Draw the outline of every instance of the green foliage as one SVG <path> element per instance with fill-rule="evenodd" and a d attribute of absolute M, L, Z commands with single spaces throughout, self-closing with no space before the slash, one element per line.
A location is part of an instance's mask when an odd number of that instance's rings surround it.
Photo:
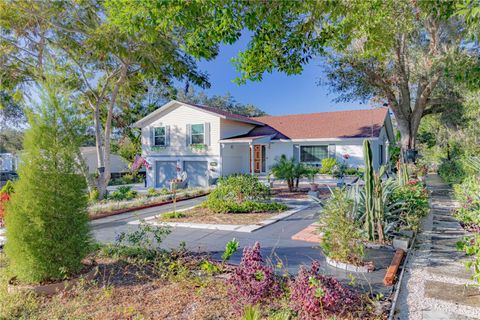
<path fill-rule="evenodd" d="M 326 158 L 324 159 L 323 159 L 321 164 L 320 173 L 325 174 L 332 174 L 333 172 L 334 167 L 337 165 L 337 160 L 334 158 Z"/>
<path fill-rule="evenodd" d="M 158 248 L 165 238 L 167 236 L 171 233 L 171 229 L 164 226 L 155 226 L 145 222 L 144 220 L 140 220 L 139 228 L 134 231 L 128 232 L 122 232 L 117 235 L 114 245 L 104 247 L 104 251 L 110 255 L 117 256 L 117 257 L 124 256 L 135 257 L 150 260 L 155 258 L 158 253 Z"/>
<path fill-rule="evenodd" d="M 280 159 L 278 160 L 276 164 L 271 167 L 271 170 L 274 176 L 278 179 L 286 180 L 289 190 L 292 191 L 296 188 L 298 188 L 299 180 L 302 176 L 306 175 L 308 172 L 306 168 L 303 164 L 299 162 L 295 162 L 293 158 L 289 160 L 285 155 L 281 155 Z"/>
<path fill-rule="evenodd" d="M 359 239 L 362 239 L 361 228 L 353 218 L 352 213 L 354 210 L 354 204 L 344 189 L 337 189 L 332 192 L 331 197 L 326 201 L 321 214 L 320 223 L 322 226 L 319 231 L 323 232 L 320 244 L 325 254 L 333 260 L 356 264 L 362 262 L 364 255 L 364 249 Z"/>
<path fill-rule="evenodd" d="M 406 229 L 415 231 L 418 231 L 420 224 L 420 220 L 428 214 L 429 210 L 428 192 L 421 182 L 413 180 L 406 184 L 395 189 L 392 195 L 391 201 L 394 202 L 401 203 L 401 210 L 398 215 L 399 221 L 397 228 L 400 229 Z"/>
<path fill-rule="evenodd" d="M 187 217 L 187 214 L 181 211 L 172 211 L 174 212 L 170 212 L 164 213 L 161 215 L 163 219 L 177 219 Z"/>
<path fill-rule="evenodd" d="M 438 169 L 439 174 L 447 183 L 454 184 L 461 183 L 465 179 L 466 173 L 462 161 L 453 159 L 451 160 L 445 159 L 441 164 Z"/>
<path fill-rule="evenodd" d="M 251 213 L 274 212 L 280 212 L 285 210 L 288 208 L 284 203 L 270 202 L 245 201 L 241 203 L 237 203 L 232 201 L 223 201 L 219 199 L 214 199 L 210 200 L 206 200 L 203 205 L 210 210 L 215 213 Z"/>
<path fill-rule="evenodd" d="M 261 320 L 262 318 L 262 314 L 261 310 L 260 305 L 254 305 L 256 306 L 248 305 L 244 308 L 242 320 Z"/>
<path fill-rule="evenodd" d="M 99 199 L 99 194 L 98 189 L 94 188 L 94 189 L 90 191 L 88 199 L 90 203 L 94 203 L 98 201 Z"/>
<path fill-rule="evenodd" d="M 404 186 L 409 182 L 410 178 L 408 167 L 408 164 L 402 163 L 400 163 L 398 167 L 397 178 L 397 180 L 401 186 Z"/>
<path fill-rule="evenodd" d="M 116 201 L 126 200 L 130 200 L 136 198 L 138 194 L 138 192 L 134 190 L 129 186 L 121 186 L 115 191 L 111 192 L 108 198 L 112 200 L 118 200 Z"/>
<path fill-rule="evenodd" d="M 9 195 L 12 195 L 14 192 L 14 185 L 12 181 L 8 180 L 4 186 L 0 189 L 0 193 L 5 193 Z"/>
<path fill-rule="evenodd" d="M 231 256 L 238 250 L 239 242 L 239 241 L 234 238 L 226 244 L 226 247 L 224 253 L 222 254 L 222 258 L 223 262 L 230 260 Z"/>
<path fill-rule="evenodd" d="M 39 282 L 47 280 L 58 280 L 69 276 L 82 268 L 81 260 L 89 253 L 91 240 L 87 212 L 87 198 L 85 192 L 86 186 L 84 178 L 77 174 L 77 156 L 78 146 L 70 133 L 75 124 L 63 108 L 65 101 L 57 96 L 57 92 L 47 91 L 42 97 L 42 104 L 37 112 L 29 115 L 30 128 L 26 131 L 24 143 L 25 151 L 18 171 L 19 179 L 15 184 L 15 191 L 6 207 L 7 242 L 5 248 L 11 270 L 19 280 L 29 282 Z"/>
<path fill-rule="evenodd" d="M 158 194 L 155 188 L 151 187 L 147 189 L 147 195 L 150 196 L 154 196 L 158 195 Z"/>
<path fill-rule="evenodd" d="M 480 286 L 480 233 L 475 233 L 475 235 L 468 237 L 466 237 L 457 243 L 457 250 L 465 252 L 468 256 L 472 256 L 473 260 L 465 262 L 467 269 L 471 269 L 473 271 L 473 275 L 471 277 L 472 280 L 475 281 L 477 286 Z"/>
<path fill-rule="evenodd" d="M 253 212 L 280 211 L 284 210 L 285 206 L 277 203 L 259 202 L 260 201 L 265 201 L 270 199 L 270 188 L 258 180 L 258 177 L 249 175 L 232 175 L 227 177 L 223 177 L 219 179 L 218 186 L 208 196 L 203 206 L 216 213 L 242 213 Z"/>

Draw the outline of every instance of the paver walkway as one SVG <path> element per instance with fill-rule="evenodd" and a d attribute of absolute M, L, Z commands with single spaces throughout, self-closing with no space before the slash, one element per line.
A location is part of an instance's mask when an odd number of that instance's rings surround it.
<path fill-rule="evenodd" d="M 436 320 L 449 319 L 453 320 L 466 319 L 480 319 L 480 291 L 477 287 L 465 286 L 466 283 L 473 284 L 470 279 L 471 273 L 464 267 L 464 262 L 470 259 L 456 249 L 456 242 L 464 237 L 466 233 L 457 221 L 452 217 L 453 209 L 458 205 L 452 198 L 452 189 L 436 175 L 432 175 L 427 178 L 427 185 L 431 193 L 431 211 L 423 224 L 423 230 L 417 237 L 416 245 L 409 258 L 397 304 L 395 319 L 417 319 Z"/>

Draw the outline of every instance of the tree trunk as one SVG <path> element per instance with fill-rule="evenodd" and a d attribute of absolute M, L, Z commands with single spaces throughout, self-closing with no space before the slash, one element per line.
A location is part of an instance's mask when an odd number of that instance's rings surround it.
<path fill-rule="evenodd" d="M 103 151 L 98 139 L 97 144 L 98 168 L 97 186 L 99 194 L 99 199 L 103 199 L 106 195 L 107 187 L 111 177 L 111 164 L 110 160 L 111 146 L 111 137 L 113 113 L 113 108 L 116 102 L 119 90 L 126 78 L 127 74 L 127 66 L 124 64 L 119 78 L 115 84 L 110 100 L 107 112 L 107 117 L 105 121 L 105 128 L 103 140 Z M 101 127 L 100 125 L 96 127 L 96 138 L 100 138 Z M 97 111 L 96 113 L 96 120 L 97 118 Z M 98 122 L 99 121 L 99 114 L 98 117 Z"/>

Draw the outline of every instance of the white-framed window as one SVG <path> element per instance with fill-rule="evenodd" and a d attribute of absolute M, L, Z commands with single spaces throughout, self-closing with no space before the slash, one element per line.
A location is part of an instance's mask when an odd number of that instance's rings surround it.
<path fill-rule="evenodd" d="M 329 157 L 328 145 L 312 145 L 310 146 L 300 146 L 300 160 L 301 162 L 310 163 L 321 163 L 322 160 Z"/>
<path fill-rule="evenodd" d="M 166 128 L 164 127 L 155 127 L 154 130 L 154 146 L 165 146 L 166 144 Z"/>
<path fill-rule="evenodd" d="M 192 124 L 191 127 L 191 144 L 205 144 L 205 125 L 203 124 Z"/>

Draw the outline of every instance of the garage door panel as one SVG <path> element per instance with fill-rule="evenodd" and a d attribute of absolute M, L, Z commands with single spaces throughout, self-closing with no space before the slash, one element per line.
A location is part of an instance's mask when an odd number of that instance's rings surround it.
<path fill-rule="evenodd" d="M 169 188 L 169 181 L 176 178 L 176 162 L 174 161 L 157 161 L 156 164 L 156 182 L 155 184 L 157 188 Z"/>
<path fill-rule="evenodd" d="M 184 161 L 184 170 L 187 174 L 188 180 L 188 187 L 206 187 L 208 184 L 207 172 L 208 170 L 208 165 L 207 161 Z"/>

